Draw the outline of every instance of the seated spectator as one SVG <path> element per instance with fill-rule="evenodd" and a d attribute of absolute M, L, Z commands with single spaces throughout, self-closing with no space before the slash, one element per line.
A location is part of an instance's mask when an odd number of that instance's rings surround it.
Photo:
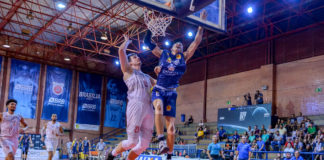
<path fill-rule="evenodd" d="M 227 135 L 226 134 L 226 130 L 224 130 L 223 126 L 221 126 L 219 132 L 219 139 L 221 140 L 225 139 Z"/>
<path fill-rule="evenodd" d="M 313 138 L 316 133 L 316 127 L 312 125 L 314 124 L 310 123 L 308 129 L 307 128 L 307 133 L 311 135 Z"/>
<path fill-rule="evenodd" d="M 294 121 L 298 121 L 297 120 L 295 116 L 295 114 L 291 114 L 291 115 L 290 119 L 289 119 L 292 124 L 296 122 Z"/>
<path fill-rule="evenodd" d="M 237 131 L 235 129 L 233 137 L 233 141 L 234 143 L 238 143 L 240 138 L 240 137 Z"/>
<path fill-rule="evenodd" d="M 287 154 L 286 152 L 286 158 L 285 156 L 284 160 L 291 160 L 292 158 L 292 153 L 288 152 Z"/>
<path fill-rule="evenodd" d="M 269 130 L 271 134 L 275 134 L 277 130 L 278 131 L 279 130 L 278 127 L 277 123 L 274 128 L 270 129 Z"/>
<path fill-rule="evenodd" d="M 260 130 L 259 130 L 257 125 L 256 124 L 253 131 L 254 133 L 254 135 L 259 135 L 260 134 Z"/>
<path fill-rule="evenodd" d="M 293 149 L 290 142 L 289 144 L 288 142 L 287 147 L 285 147 L 284 152 L 286 152 L 294 153 L 294 147 Z M 284 153 L 283 156 L 284 157 L 286 157 L 286 153 Z"/>
<path fill-rule="evenodd" d="M 202 127 L 199 127 L 197 131 L 196 142 L 196 144 L 198 144 L 200 139 L 203 139 L 204 137 L 204 132 Z"/>
<path fill-rule="evenodd" d="M 176 127 L 176 131 L 175 134 L 178 135 L 182 135 L 182 133 L 178 127 Z"/>
<path fill-rule="evenodd" d="M 279 149 L 277 151 L 281 150 L 281 143 L 283 138 L 279 133 L 279 132 L 278 130 L 274 136 L 274 138 L 272 142 L 271 143 L 272 149 L 275 150 L 277 150 L 275 148 L 277 147 L 275 147 L 277 144 Z"/>
<path fill-rule="evenodd" d="M 270 136 L 269 132 L 271 131 L 265 132 L 267 131 L 263 131 L 263 133 L 261 137 L 262 140 L 265 144 L 266 149 L 269 150 L 267 147 L 270 145 L 270 141 L 269 140 Z"/>
<path fill-rule="evenodd" d="M 323 152 L 324 150 L 323 149 L 324 147 L 323 140 L 320 139 L 320 137 L 316 137 L 314 141 L 315 141 L 315 145 L 314 152 L 319 153 Z M 319 155 L 316 155 L 315 159 L 318 159 L 319 157 Z M 321 157 L 320 159 L 322 159 Z"/>
<path fill-rule="evenodd" d="M 201 127 L 205 126 L 204 125 L 203 120 L 200 120 L 200 122 L 198 126 Z"/>
<path fill-rule="evenodd" d="M 313 152 L 313 151 L 310 144 L 307 144 L 305 148 L 305 149 L 302 150 L 302 152 Z M 310 154 L 303 154 L 303 157 L 307 160 L 312 160 L 312 155 Z"/>
<path fill-rule="evenodd" d="M 244 100 L 245 98 L 246 105 L 252 105 L 252 101 L 251 98 L 250 93 L 246 93 L 248 94 L 244 95 Z"/>
<path fill-rule="evenodd" d="M 295 151 L 294 156 L 291 160 L 304 160 L 303 157 L 300 156 L 300 152 L 299 151 Z"/>
<path fill-rule="evenodd" d="M 205 126 L 204 125 L 203 130 L 203 131 L 206 138 L 209 133 L 207 126 Z"/>
<path fill-rule="evenodd" d="M 248 126 L 248 132 L 247 130 L 248 136 L 250 136 L 253 131 L 251 128 L 251 126 Z"/>
<path fill-rule="evenodd" d="M 285 125 L 280 125 L 279 132 L 281 136 L 282 136 L 286 135 L 287 131 L 287 129 L 283 126 Z"/>
<path fill-rule="evenodd" d="M 203 150 L 202 151 L 200 154 L 199 158 L 204 159 L 209 159 L 205 149 Z"/>
<path fill-rule="evenodd" d="M 184 125 L 187 126 L 188 126 L 194 122 L 193 116 L 191 114 L 187 122 L 186 121 Z"/>
<path fill-rule="evenodd" d="M 307 129 L 311 123 L 312 123 L 310 119 L 307 117 L 305 117 L 306 120 L 305 125 Z"/>
<path fill-rule="evenodd" d="M 263 94 L 258 90 L 257 90 L 254 97 L 255 98 L 256 104 L 263 104 Z"/>
<path fill-rule="evenodd" d="M 259 151 L 266 151 L 266 149 L 265 142 L 261 139 L 263 138 L 259 137 L 257 142 L 258 150 Z M 258 153 L 258 157 L 259 159 L 263 159 L 263 153 Z"/>
<path fill-rule="evenodd" d="M 297 119 L 297 123 L 300 124 L 304 121 L 304 116 L 303 118 L 302 112 L 299 112 L 299 116 L 295 119 Z"/>
<path fill-rule="evenodd" d="M 284 146 L 285 146 L 286 148 L 289 143 L 292 147 L 293 149 L 294 147 L 294 143 L 291 138 L 288 138 Z"/>
<path fill-rule="evenodd" d="M 251 144 L 255 139 L 256 138 L 254 134 L 254 132 L 252 132 L 248 139 Z"/>
<path fill-rule="evenodd" d="M 261 133 L 265 133 L 263 132 L 268 130 L 266 130 L 264 125 L 262 125 L 260 132 Z"/>

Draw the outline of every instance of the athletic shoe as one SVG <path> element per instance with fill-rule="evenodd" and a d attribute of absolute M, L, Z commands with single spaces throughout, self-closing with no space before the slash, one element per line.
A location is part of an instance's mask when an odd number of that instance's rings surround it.
<path fill-rule="evenodd" d="M 165 159 L 170 160 L 172 159 L 172 154 L 167 154 L 167 158 Z"/>
<path fill-rule="evenodd" d="M 114 160 L 115 156 L 113 156 L 111 152 L 108 154 L 108 156 L 106 160 Z"/>
<path fill-rule="evenodd" d="M 157 153 L 159 155 L 167 153 L 169 150 L 169 148 L 168 148 L 165 140 L 161 141 L 159 143 L 159 149 Z"/>

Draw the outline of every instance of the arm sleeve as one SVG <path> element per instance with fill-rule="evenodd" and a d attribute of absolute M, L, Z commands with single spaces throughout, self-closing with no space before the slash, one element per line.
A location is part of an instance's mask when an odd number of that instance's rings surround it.
<path fill-rule="evenodd" d="M 157 45 L 153 43 L 151 39 L 152 35 L 152 32 L 149 30 L 148 29 L 144 37 L 144 42 L 152 51 L 156 46 Z"/>
<path fill-rule="evenodd" d="M 206 150 L 211 151 L 211 145 L 209 143 L 208 148 L 208 149 Z"/>

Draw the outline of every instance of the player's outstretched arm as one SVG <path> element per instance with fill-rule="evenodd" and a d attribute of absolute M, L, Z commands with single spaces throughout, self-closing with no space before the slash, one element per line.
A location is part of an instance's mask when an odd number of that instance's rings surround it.
<path fill-rule="evenodd" d="M 187 61 L 193 56 L 195 52 L 202 40 L 203 32 L 203 28 L 199 26 L 196 36 L 195 35 L 195 40 L 191 43 L 186 52 L 184 52 L 185 60 Z M 207 16 L 207 14 L 205 10 L 203 10 L 200 15 L 200 18 L 204 20 L 206 20 Z"/>
<path fill-rule="evenodd" d="M 28 126 L 23 117 L 22 119 L 21 117 L 20 122 L 21 124 L 24 128 L 23 127 L 20 131 L 21 133 L 26 131 L 28 128 Z"/>
<path fill-rule="evenodd" d="M 131 42 L 131 40 L 129 40 L 129 36 L 125 34 L 123 35 L 124 37 L 124 41 L 119 48 L 118 54 L 119 52 L 119 58 L 121 69 L 123 73 L 128 72 L 132 72 L 131 66 L 129 64 L 127 59 L 126 50 L 128 46 Z"/>
<path fill-rule="evenodd" d="M 148 29 L 144 37 L 144 42 L 150 49 L 151 51 L 152 49 L 152 53 L 157 57 L 160 58 L 161 54 L 162 54 L 163 50 L 162 50 L 153 42 L 152 41 L 152 32 L 149 30 Z"/>
<path fill-rule="evenodd" d="M 60 133 L 61 133 L 65 132 L 64 131 L 62 126 L 61 125 L 59 129 Z"/>

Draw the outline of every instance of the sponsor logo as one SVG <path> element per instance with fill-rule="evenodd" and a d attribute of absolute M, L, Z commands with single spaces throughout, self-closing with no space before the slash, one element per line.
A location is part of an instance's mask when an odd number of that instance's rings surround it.
<path fill-rule="evenodd" d="M 247 112 L 240 112 L 240 116 L 239 119 L 240 121 L 244 121 L 246 117 Z"/>
<path fill-rule="evenodd" d="M 82 103 L 82 110 L 85 110 L 92 111 L 96 110 L 96 105 L 94 104 L 88 104 L 84 103 L 83 105 Z"/>
<path fill-rule="evenodd" d="M 83 92 L 79 92 L 79 97 L 82 97 L 94 99 L 100 99 L 100 94 L 92 93 Z"/>
<path fill-rule="evenodd" d="M 177 60 L 181 59 L 182 56 L 179 54 L 177 54 L 176 59 L 179 59 Z"/>
<path fill-rule="evenodd" d="M 19 91 L 28 92 L 32 93 L 33 89 L 33 86 L 31 85 L 15 84 L 14 89 L 15 90 Z"/>
<path fill-rule="evenodd" d="M 169 63 L 173 62 L 172 61 L 170 57 L 167 59 L 168 64 Z"/>
<path fill-rule="evenodd" d="M 167 111 L 171 111 L 171 107 L 172 108 L 169 104 L 166 108 Z"/>
<path fill-rule="evenodd" d="M 61 83 L 53 82 L 52 91 L 55 95 L 61 95 L 63 93 L 64 83 Z"/>

